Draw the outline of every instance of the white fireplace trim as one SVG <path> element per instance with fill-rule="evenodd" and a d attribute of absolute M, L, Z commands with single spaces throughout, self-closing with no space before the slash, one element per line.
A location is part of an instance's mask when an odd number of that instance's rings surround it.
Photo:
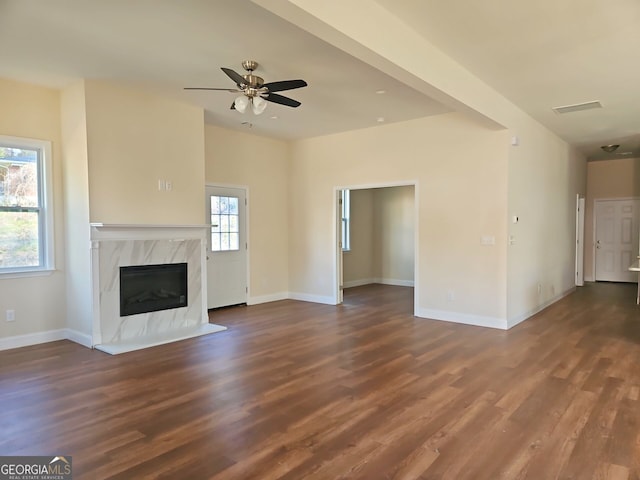
<path fill-rule="evenodd" d="M 176 340 L 184 338 L 184 328 L 188 325 L 206 333 L 207 329 L 197 328 L 209 323 L 206 298 L 207 286 L 206 263 L 207 225 L 148 225 L 91 223 L 91 273 L 93 304 L 93 343 L 96 348 L 107 347 L 107 343 L 119 351 L 118 344 L 136 344 L 138 349 L 143 345 L 152 346 L 157 343 L 158 334 L 169 342 L 174 332 Z M 181 312 L 167 311 L 128 317 L 127 321 L 134 325 L 126 331 L 126 336 L 113 336 L 115 322 L 124 322 L 118 313 L 116 319 L 113 288 L 115 269 L 132 264 L 127 260 L 136 256 L 140 262 L 135 264 L 150 264 L 162 259 L 163 251 L 168 255 L 180 251 L 183 245 L 186 254 L 194 263 L 199 264 L 200 279 L 193 279 L 193 283 L 199 284 L 199 291 L 189 291 L 190 298 L 196 298 L 200 305 L 196 304 L 191 305 Z M 152 241 L 146 247 L 148 251 L 139 249 L 141 242 Z M 195 317 L 180 317 L 180 314 L 192 311 Z M 101 263 L 103 270 L 108 262 L 110 271 L 100 271 Z M 108 277 L 111 286 L 109 291 L 105 290 Z M 100 254 L 106 255 L 115 255 L 115 257 L 102 258 Z M 119 323 L 118 332 L 124 331 Z M 194 240 L 199 242 L 196 248 L 193 243 Z M 103 339 L 105 330 L 109 336 Z"/>

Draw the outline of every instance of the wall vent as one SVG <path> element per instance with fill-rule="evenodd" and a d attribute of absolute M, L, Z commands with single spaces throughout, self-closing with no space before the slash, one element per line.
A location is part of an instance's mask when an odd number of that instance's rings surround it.
<path fill-rule="evenodd" d="M 598 101 L 590 101 L 586 102 L 577 104 L 555 107 L 552 108 L 553 111 L 558 114 L 563 114 L 591 109 L 602 108 L 602 104 Z"/>

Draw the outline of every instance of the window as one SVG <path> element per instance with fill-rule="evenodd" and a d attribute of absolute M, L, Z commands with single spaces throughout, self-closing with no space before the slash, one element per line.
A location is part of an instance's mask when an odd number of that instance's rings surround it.
<path fill-rule="evenodd" d="M 49 164 L 51 155 L 50 143 L 43 141 L 0 136 L 0 274 L 49 270 L 53 268 L 52 222 L 50 176 Z"/>
<path fill-rule="evenodd" d="M 211 251 L 235 251 L 239 250 L 239 212 L 238 197 L 226 196 L 217 196 L 211 195 L 211 223 L 212 227 L 211 234 Z"/>
<path fill-rule="evenodd" d="M 341 204 L 341 213 L 342 223 L 341 227 L 342 239 L 341 237 L 343 251 L 350 251 L 350 190 L 341 190 L 340 200 Z"/>

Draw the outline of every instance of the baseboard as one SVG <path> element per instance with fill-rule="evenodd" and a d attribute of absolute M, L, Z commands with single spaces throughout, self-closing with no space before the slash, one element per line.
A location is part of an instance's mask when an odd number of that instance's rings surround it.
<path fill-rule="evenodd" d="M 553 297 L 547 301 L 531 310 L 524 313 L 516 316 L 507 320 L 507 328 L 509 329 L 515 326 L 536 314 L 565 297 L 575 292 L 577 287 L 573 286 L 567 290 Z"/>
<path fill-rule="evenodd" d="M 376 283 L 376 279 L 372 278 L 367 278 L 369 279 L 364 279 L 354 280 L 343 282 L 343 287 L 345 288 L 349 288 L 367 285 L 371 284 Z"/>
<path fill-rule="evenodd" d="M 389 279 L 391 278 L 375 278 L 373 283 L 388 285 L 399 286 L 414 287 L 414 280 Z"/>
<path fill-rule="evenodd" d="M 88 348 L 92 348 L 92 340 L 91 336 L 72 329 L 60 329 L 8 337 L 0 338 L 0 351 L 5 350 L 41 344 L 66 339 L 72 341 Z"/>
<path fill-rule="evenodd" d="M 92 336 L 78 331 L 73 329 L 66 329 L 66 339 L 72 341 L 88 348 L 92 348 L 93 346 Z"/>
<path fill-rule="evenodd" d="M 456 312 L 430 309 L 419 309 L 416 316 L 423 318 L 450 322 L 505 330 L 507 329 L 507 323 L 505 319 L 468 314 Z"/>
<path fill-rule="evenodd" d="M 369 278 L 367 279 L 355 280 L 344 282 L 344 288 L 349 288 L 366 285 L 373 284 L 380 284 L 396 286 L 401 286 L 414 287 L 414 280 L 405 280 L 385 278 Z"/>
<path fill-rule="evenodd" d="M 2 338 L 0 338 L 0 351 L 45 343 L 55 341 L 63 340 L 67 338 L 67 329 L 59 329 L 57 330 L 52 330 L 48 331 Z"/>
<path fill-rule="evenodd" d="M 271 302 L 283 300 L 290 298 L 288 292 L 280 292 L 280 293 L 258 296 L 254 296 L 249 298 L 247 304 L 250 305 L 254 305 Z"/>
<path fill-rule="evenodd" d="M 289 292 L 288 298 L 294 300 L 310 302 L 331 305 L 337 305 L 334 297 L 323 296 L 303 293 L 295 292 Z"/>

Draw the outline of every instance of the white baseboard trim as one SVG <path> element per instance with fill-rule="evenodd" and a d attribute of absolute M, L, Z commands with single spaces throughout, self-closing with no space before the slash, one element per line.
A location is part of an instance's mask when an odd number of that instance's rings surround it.
<path fill-rule="evenodd" d="M 265 303 L 288 299 L 289 297 L 288 292 L 282 292 L 278 293 L 266 295 L 250 297 L 247 302 L 248 305 L 255 305 Z"/>
<path fill-rule="evenodd" d="M 431 319 L 455 323 L 507 330 L 507 322 L 505 319 L 456 312 L 431 309 L 419 309 L 416 315 L 421 318 Z"/>
<path fill-rule="evenodd" d="M 369 278 L 367 279 L 355 280 L 344 282 L 344 288 L 349 288 L 366 285 L 373 284 L 380 284 L 397 286 L 401 286 L 414 287 L 415 283 L 413 280 L 405 280 L 385 278 Z"/>
<path fill-rule="evenodd" d="M 414 281 L 412 280 L 391 279 L 387 278 L 375 278 L 373 283 L 377 283 L 386 285 L 401 286 L 414 287 Z"/>
<path fill-rule="evenodd" d="M 371 278 L 366 279 L 353 280 L 345 282 L 344 281 L 343 287 L 345 288 L 349 288 L 367 285 L 371 284 L 376 283 L 376 279 L 372 278 Z"/>
<path fill-rule="evenodd" d="M 509 329 L 515 326 L 536 314 L 565 297 L 575 292 L 577 287 L 573 286 L 567 290 L 553 297 L 535 308 L 524 313 L 508 319 L 507 324 L 507 328 Z"/>
<path fill-rule="evenodd" d="M 92 348 L 92 340 L 91 336 L 72 329 L 60 329 L 14 336 L 10 337 L 0 338 L 0 351 L 5 350 L 41 344 L 66 339 L 72 341 L 88 348 Z"/>
<path fill-rule="evenodd" d="M 66 329 L 57 329 L 59 330 L 54 330 L 14 336 L 10 337 L 0 338 L 0 351 L 45 343 L 49 342 L 62 340 L 67 338 Z"/>
<path fill-rule="evenodd" d="M 293 292 L 289 292 L 288 298 L 294 300 L 310 302 L 331 305 L 336 305 L 336 301 L 333 297 L 316 295 L 304 293 Z"/>
<path fill-rule="evenodd" d="M 92 336 L 78 331 L 73 329 L 66 329 L 66 339 L 72 341 L 88 348 L 92 348 L 93 346 Z"/>

